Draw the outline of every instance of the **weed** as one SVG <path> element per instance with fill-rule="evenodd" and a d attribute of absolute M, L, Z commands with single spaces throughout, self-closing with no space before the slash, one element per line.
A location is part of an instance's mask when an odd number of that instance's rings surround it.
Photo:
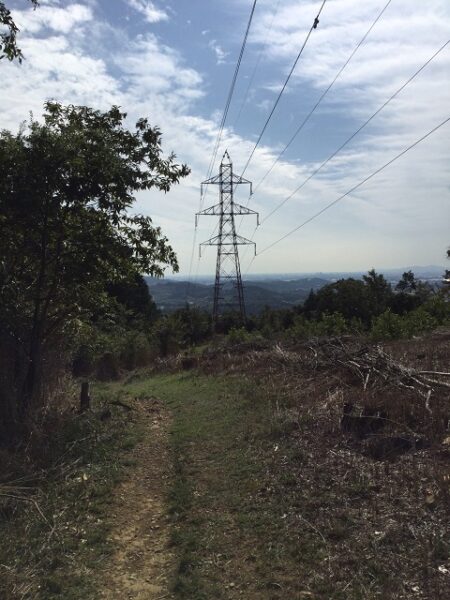
<path fill-rule="evenodd" d="M 5 600 L 15 600 L 22 597 L 20 590 L 27 589 L 36 600 L 50 600 L 63 597 L 68 600 L 96 599 L 96 569 L 110 552 L 108 510 L 114 488 L 121 477 L 125 462 L 121 455 L 124 450 L 135 445 L 139 429 L 124 422 L 122 415 L 114 415 L 104 424 L 96 415 L 97 400 L 92 412 L 81 416 L 67 412 L 38 462 L 27 466 L 32 485 L 21 493 L 25 500 L 16 500 L 11 518 L 0 518 L 0 532 L 3 542 L 0 547 L 0 563 L 9 576 L 0 578 L 0 597 Z M 108 397 L 107 389 L 101 388 L 93 397 Z M 32 451 L 38 456 L 37 448 Z"/>

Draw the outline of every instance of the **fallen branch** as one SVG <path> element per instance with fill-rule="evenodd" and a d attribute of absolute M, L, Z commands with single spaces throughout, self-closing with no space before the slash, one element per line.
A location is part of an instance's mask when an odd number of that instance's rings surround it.
<path fill-rule="evenodd" d="M 18 501 L 24 501 L 32 503 L 46 524 L 52 529 L 52 527 L 47 518 L 46 518 L 37 502 L 33 498 L 29 498 L 21 496 L 18 496 L 11 494 L 0 493 L 0 497 L 4 497 L 17 500 Z"/>
<path fill-rule="evenodd" d="M 131 406 L 119 400 L 113 400 L 115 401 L 110 401 L 109 404 L 123 408 L 128 411 L 130 411 L 135 410 Z"/>
<path fill-rule="evenodd" d="M 418 373 L 422 374 L 426 374 L 444 376 L 450 376 L 450 373 L 446 372 L 430 371 L 418 371 Z"/>

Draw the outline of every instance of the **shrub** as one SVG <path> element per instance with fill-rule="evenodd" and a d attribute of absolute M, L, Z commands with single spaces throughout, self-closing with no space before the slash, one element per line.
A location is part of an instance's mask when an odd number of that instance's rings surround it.
<path fill-rule="evenodd" d="M 438 321 L 427 311 L 422 306 L 420 308 L 406 315 L 402 318 L 403 322 L 403 333 L 405 337 L 412 337 L 428 331 L 430 331 L 438 325 Z"/>
<path fill-rule="evenodd" d="M 322 336 L 328 336 L 341 335 L 348 332 L 348 327 L 346 321 L 341 313 L 335 312 L 330 314 L 325 312 L 321 315 L 321 319 L 315 324 L 316 326 L 317 335 Z"/>
<path fill-rule="evenodd" d="M 152 358 L 152 350 L 147 336 L 141 332 L 133 332 L 126 337 L 120 358 L 125 369 L 130 370 L 148 365 Z"/>
<path fill-rule="evenodd" d="M 371 337 L 376 340 L 387 339 L 397 339 L 402 337 L 404 331 L 403 322 L 403 318 L 387 309 L 386 311 L 374 319 L 371 331 Z"/>
<path fill-rule="evenodd" d="M 343 315 L 338 312 L 332 313 L 325 312 L 321 316 L 319 320 L 308 320 L 305 316 L 301 315 L 295 317 L 293 326 L 289 329 L 289 337 L 294 340 L 305 339 L 312 337 L 337 336 L 348 332 L 349 330 L 347 323 Z"/>
<path fill-rule="evenodd" d="M 434 318 L 438 325 L 445 325 L 450 324 L 450 302 L 445 298 L 443 293 L 438 293 L 431 298 L 425 302 L 421 308 Z"/>
<path fill-rule="evenodd" d="M 294 316 L 294 321 L 293 325 L 289 330 L 289 336 L 293 341 L 297 340 L 306 339 L 315 334 L 312 333 L 313 329 L 313 322 L 306 319 L 306 317 L 302 315 Z"/>
<path fill-rule="evenodd" d="M 230 345 L 233 345 L 248 342 L 252 340 L 252 336 L 244 327 L 238 328 L 234 327 L 229 330 L 228 336 L 228 340 L 227 340 Z"/>

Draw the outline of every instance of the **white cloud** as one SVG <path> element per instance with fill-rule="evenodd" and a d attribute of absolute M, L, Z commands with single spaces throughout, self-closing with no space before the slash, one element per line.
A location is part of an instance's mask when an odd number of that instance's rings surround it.
<path fill-rule="evenodd" d="M 203 80 L 201 74 L 185 65 L 182 56 L 173 49 L 163 44 L 152 33 L 131 40 L 93 19 L 82 21 L 76 31 L 72 27 L 64 34 L 42 36 L 36 27 L 24 31 L 20 42 L 27 60 L 21 63 L 2 63 L 2 94 L 0 98 L 0 128 L 16 129 L 32 110 L 35 118 L 41 116 L 44 100 L 55 99 L 65 104 L 87 105 L 104 110 L 116 103 L 128 113 L 128 121 L 130 128 L 139 117 L 147 116 L 152 124 L 160 126 L 163 133 L 163 148 L 165 153 L 176 152 L 178 160 L 189 164 L 195 174 L 174 188 L 168 196 L 152 191 L 139 195 L 137 210 L 153 216 L 156 224 L 164 225 L 164 231 L 172 241 L 183 262 L 186 246 L 190 244 L 191 226 L 198 201 L 197 182 L 204 176 L 209 151 L 216 133 L 216 125 L 210 121 L 192 115 L 195 103 L 203 93 Z M 105 50 L 104 42 L 113 40 L 116 51 Z"/>
<path fill-rule="evenodd" d="M 209 40 L 208 47 L 215 53 L 218 65 L 223 64 L 226 62 L 226 57 L 230 54 L 227 52 L 225 52 L 215 39 Z"/>
<path fill-rule="evenodd" d="M 167 12 L 157 7 L 154 2 L 147 0 L 127 0 L 128 4 L 137 11 L 144 15 L 145 19 L 150 23 L 156 23 L 161 21 L 165 21 L 169 19 Z"/>
<path fill-rule="evenodd" d="M 198 72 L 185 66 L 179 54 L 172 49 L 160 43 L 156 37 L 150 34 L 146 36 L 141 36 L 130 45 L 128 52 L 117 56 L 116 65 L 122 72 L 122 82 L 131 106 L 143 102 L 165 117 L 167 117 L 170 110 L 171 120 L 175 114 L 180 115 L 184 114 L 192 107 L 192 101 L 202 96 L 202 77 Z"/>
<path fill-rule="evenodd" d="M 190 164 L 193 174 L 165 196 L 154 191 L 139 195 L 138 209 L 153 216 L 161 224 L 178 253 L 185 274 L 188 270 L 192 239 L 193 214 L 198 210 L 200 180 L 204 180 L 223 108 L 215 112 L 206 101 L 205 75 L 187 65 L 181 53 L 151 34 L 134 39 L 95 18 L 95 6 L 76 2 L 62 9 L 43 5 L 36 11 L 15 11 L 22 30 L 21 45 L 27 60 L 21 65 L 10 63 L 1 64 L 0 126 L 15 130 L 31 109 L 39 117 L 44 100 L 52 97 L 64 103 L 86 104 L 103 110 L 116 103 L 129 113 L 130 126 L 137 117 L 148 116 L 151 123 L 162 127 L 164 151 L 175 150 L 179 160 Z M 299 232 L 255 260 L 251 269 L 261 272 L 344 269 L 438 262 L 448 242 L 450 152 L 447 127 Z M 260 211 L 263 217 L 292 192 L 322 160 L 308 160 L 307 142 L 321 136 L 323 159 L 342 142 L 450 35 L 450 8 L 445 0 L 435 0 L 412 7 L 406 0 L 396 0 L 300 136 L 303 143 L 300 157 L 294 144 L 291 154 L 296 160 L 281 160 L 249 205 Z M 450 102 L 450 53 L 448 49 L 359 136 L 256 233 L 259 250 L 308 217 L 369 174 L 446 116 Z M 384 4 L 383 0 L 333 0 L 327 6 L 289 87 L 289 101 L 305 89 L 319 97 Z M 313 18 L 318 4 L 285 0 L 275 20 L 264 57 L 284 77 Z M 279 139 L 276 147 L 268 145 L 264 137 L 245 176 L 257 183 L 266 172 L 286 140 Z M 255 141 L 225 129 L 219 155 L 228 147 L 237 171 L 244 165 Z M 272 73 L 270 77 L 260 76 L 264 92 L 249 92 L 253 106 L 267 97 L 267 84 L 277 86 Z M 260 13 L 251 41 L 257 46 L 266 40 L 265 15 Z M 215 220 L 201 219 L 198 242 L 208 238 Z M 200 272 L 214 271 L 214 249 L 209 249 L 200 266 Z M 277 132 L 277 119 L 285 119 L 281 104 L 271 125 L 271 135 Z M 241 233 L 249 237 L 253 231 L 253 223 L 245 222 Z M 328 140 L 328 129 L 340 125 L 339 134 Z M 205 200 L 205 207 L 217 200 L 212 189 Z M 235 199 L 245 205 L 248 197 L 241 191 Z M 261 4 L 268 9 L 267 25 L 274 14 L 270 4 Z M 243 261 L 244 272 L 251 253 Z"/>
<path fill-rule="evenodd" d="M 17 25 L 23 34 L 36 34 L 47 28 L 61 34 L 67 34 L 77 26 L 92 20 L 93 16 L 91 8 L 83 4 L 75 3 L 64 8 L 48 5 L 44 5 L 36 9 L 31 8 L 27 10 L 19 11 L 13 11 L 13 15 Z"/>

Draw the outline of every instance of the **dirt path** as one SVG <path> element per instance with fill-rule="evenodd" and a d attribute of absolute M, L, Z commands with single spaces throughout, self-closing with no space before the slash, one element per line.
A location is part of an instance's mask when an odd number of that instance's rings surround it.
<path fill-rule="evenodd" d="M 113 542 L 115 551 L 105 567 L 100 590 L 100 597 L 110 600 L 148 600 L 171 599 L 169 580 L 174 567 L 174 556 L 169 546 L 169 529 L 165 501 L 171 470 L 170 460 L 167 438 L 169 419 L 167 410 L 159 400 L 153 398 L 134 402 L 135 418 L 144 427 L 144 435 L 142 440 L 130 454 L 131 462 L 135 462 L 129 469 L 131 474 L 116 490 L 110 517 L 115 526 L 110 536 Z"/>

